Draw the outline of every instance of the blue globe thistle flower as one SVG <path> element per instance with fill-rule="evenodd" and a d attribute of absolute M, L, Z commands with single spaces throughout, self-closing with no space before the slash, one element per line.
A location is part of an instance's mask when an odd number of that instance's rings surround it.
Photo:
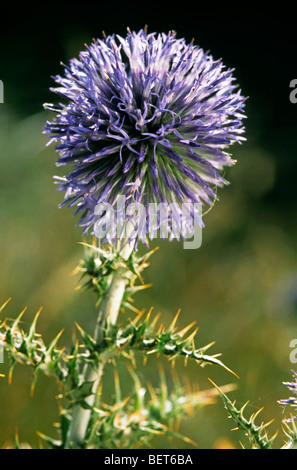
<path fill-rule="evenodd" d="M 80 213 L 79 225 L 84 226 L 84 232 L 93 229 L 97 217 L 95 208 L 104 201 L 114 207 L 120 196 L 124 196 L 127 202 L 142 203 L 146 209 L 150 203 L 174 204 L 179 208 L 186 202 L 210 205 L 217 199 L 217 188 L 227 184 L 221 171 L 235 162 L 226 150 L 233 142 L 242 142 L 244 130 L 242 123 L 245 99 L 234 83 L 233 69 L 225 69 L 220 59 L 216 61 L 193 43 L 187 44 L 184 39 L 177 39 L 174 31 L 165 34 L 147 33 L 145 28 L 136 33 L 128 30 L 127 36 L 112 35 L 97 39 L 65 67 L 65 76 L 55 76 L 57 87 L 50 89 L 63 98 L 63 102 L 56 105 L 46 103 L 44 108 L 57 113 L 52 122 L 47 121 L 44 130 L 57 144 L 55 148 L 59 154 L 57 165 L 72 168 L 66 176 L 57 180 L 61 182 L 58 189 L 66 193 L 63 205 L 76 206 L 75 214 Z M 192 211 L 192 215 L 203 225 L 200 215 Z M 144 235 L 148 235 L 148 227 L 145 223 Z M 176 237 L 171 230 L 171 238 Z"/>
<path fill-rule="evenodd" d="M 283 382 L 288 388 L 290 392 L 295 394 L 296 396 L 297 394 L 297 372 L 293 371 L 293 377 L 295 378 L 295 382 Z M 297 408 L 297 396 L 295 397 L 290 397 L 287 399 L 282 399 L 277 402 L 283 405 L 289 405 L 295 408 Z M 289 419 L 286 419 L 283 421 L 289 423 L 294 421 L 297 420 L 297 416 L 294 417 Z"/>

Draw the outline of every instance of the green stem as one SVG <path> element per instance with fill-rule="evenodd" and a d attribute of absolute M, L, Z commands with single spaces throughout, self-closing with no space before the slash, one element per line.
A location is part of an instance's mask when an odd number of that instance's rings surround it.
<path fill-rule="evenodd" d="M 91 408 L 94 406 L 98 389 L 103 375 L 105 365 L 108 358 L 108 352 L 100 356 L 100 362 L 95 366 L 91 364 L 85 367 L 83 382 L 93 382 L 92 389 L 92 394 L 87 397 L 84 401 L 88 404 L 89 409 L 84 408 L 77 404 L 73 409 L 72 419 L 68 435 L 68 442 L 70 447 L 72 442 L 77 446 L 81 447 L 85 439 L 91 415 Z M 98 343 L 102 342 L 104 331 L 109 326 L 116 324 L 117 319 L 126 286 L 129 280 L 126 268 L 120 267 L 113 275 L 111 283 L 100 304 L 95 333 L 95 338 Z M 132 232 L 128 230 L 128 234 L 124 243 L 120 249 L 121 256 L 126 260 L 129 258 L 134 248 L 134 241 L 129 242 L 129 233 Z"/>

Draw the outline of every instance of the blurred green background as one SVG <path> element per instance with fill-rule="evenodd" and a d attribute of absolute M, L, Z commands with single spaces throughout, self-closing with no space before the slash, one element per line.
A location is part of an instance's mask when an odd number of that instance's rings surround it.
<path fill-rule="evenodd" d="M 146 8 L 124 3 L 110 7 L 100 5 L 86 6 L 82 13 L 76 7 L 50 5 L 47 9 L 27 6 L 15 16 L 11 11 L 4 12 L 0 48 L 0 78 L 4 84 L 4 104 L 0 104 L 0 305 L 8 298 L 13 298 L 2 313 L 2 317 L 15 318 L 24 307 L 28 307 L 22 323 L 25 330 L 41 305 L 43 310 L 39 320 L 39 331 L 47 341 L 65 328 L 60 344 L 70 345 L 75 320 L 91 333 L 96 319 L 95 297 L 90 293 L 75 290 L 77 279 L 69 275 L 83 254 L 80 231 L 70 209 L 57 209 L 63 195 L 56 191 L 51 177 L 62 172 L 55 167 L 56 154 L 52 146 L 47 148 L 42 129 L 47 115 L 41 104 L 55 100 L 49 90 L 53 83 L 51 76 L 62 72 L 61 61 L 66 63 L 104 30 L 107 34 L 118 33 L 124 35 L 127 27 L 137 30 L 148 24 L 149 31 L 166 32 L 173 28 L 181 38 L 192 39 L 216 58 L 222 57 L 225 65 L 236 68 L 235 74 L 244 94 L 249 96 L 246 109 L 247 142 L 230 150 L 239 163 L 225 174 L 232 184 L 219 192 L 220 200 L 205 218 L 202 247 L 197 250 L 184 250 L 181 243 L 158 242 L 160 249 L 153 257 L 145 279 L 154 286 L 136 296 L 136 306 L 162 313 L 163 322 L 168 325 L 180 307 L 179 326 L 183 327 L 195 320 L 199 328 L 199 346 L 215 340 L 212 352 L 221 352 L 223 361 L 239 375 L 240 379 L 214 367 L 200 368 L 189 362 L 188 367 L 177 361 L 176 368 L 180 378 L 187 378 L 202 389 L 210 387 L 208 376 L 219 385 L 236 382 L 238 389 L 229 395 L 241 406 L 248 400 L 247 414 L 263 406 L 262 420 L 276 419 L 270 427 L 272 434 L 281 427 L 281 421 L 289 412 L 278 405 L 276 401 L 289 395 L 282 381 L 291 379 L 290 341 L 297 337 L 297 309 L 296 126 L 297 106 L 289 102 L 289 82 L 297 76 L 293 36 L 293 21 L 281 16 L 261 18 L 259 12 L 249 11 L 243 16 L 200 14 L 195 15 L 189 6 L 183 10 L 166 5 Z M 53 423 L 57 418 L 55 395 L 59 392 L 50 378 L 40 377 L 34 397 L 30 396 L 31 372 L 29 368 L 17 366 L 10 386 L 5 378 L 0 381 L 0 446 L 9 445 L 17 427 L 21 440 L 35 447 L 40 444 L 35 430 L 53 434 Z M 234 427 L 219 401 L 182 422 L 180 430 L 195 441 L 199 448 L 240 447 L 239 441 L 246 443 L 243 433 L 229 431 Z M 146 366 L 141 366 L 142 378 L 156 383 L 156 358 L 151 357 Z M 156 439 L 152 444 L 156 447 L 191 447 L 181 441 Z M 106 373 L 107 392 L 112 390 L 112 369 Z M 284 442 L 281 430 L 275 444 Z M 0 367 L 0 372 L 7 373 L 7 362 Z M 120 375 L 126 381 L 124 367 Z M 170 374 L 170 364 L 163 365 Z"/>

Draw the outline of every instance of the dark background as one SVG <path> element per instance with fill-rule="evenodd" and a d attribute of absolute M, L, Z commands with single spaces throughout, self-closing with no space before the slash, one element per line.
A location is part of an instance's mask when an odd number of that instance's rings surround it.
<path fill-rule="evenodd" d="M 136 31 L 147 24 L 149 32 L 167 32 L 171 30 L 209 51 L 215 59 L 222 57 L 225 66 L 235 68 L 234 74 L 245 96 L 249 96 L 246 108 L 247 142 L 230 150 L 239 163 L 226 174 L 231 185 L 220 192 L 220 201 L 206 217 L 202 247 L 194 252 L 182 249 L 178 244 L 161 243 L 145 279 L 153 284 L 152 289 L 139 295 L 137 305 L 162 311 L 165 323 L 173 318 L 178 308 L 182 308 L 181 327 L 195 320 L 200 328 L 201 344 L 216 340 L 215 351 L 222 352 L 224 361 L 239 374 L 238 391 L 231 394 L 241 404 L 250 399 L 249 413 L 264 405 L 263 419 L 277 418 L 272 430 L 278 429 L 284 412 L 275 401 L 288 395 L 281 381 L 290 379 L 289 341 L 297 337 L 296 324 L 297 313 L 296 172 L 297 166 L 296 143 L 297 105 L 289 102 L 290 81 L 297 77 L 296 52 L 296 16 L 291 7 L 278 9 L 227 5 L 219 10 L 215 4 L 203 9 L 199 3 L 117 3 L 111 2 L 49 3 L 42 5 L 12 5 L 2 11 L 0 38 L 0 78 L 4 84 L 4 104 L 0 104 L 0 202 L 0 302 L 13 297 L 2 316 L 15 316 L 28 305 L 24 328 L 41 305 L 45 308 L 40 320 L 40 331 L 49 339 L 65 326 L 65 343 L 71 336 L 74 320 L 92 331 L 96 310 L 92 296 L 74 291 L 76 280 L 68 276 L 81 255 L 80 234 L 69 209 L 57 210 L 61 198 L 51 181 L 56 172 L 54 148 L 45 148 L 46 139 L 42 135 L 42 128 L 47 115 L 41 104 L 55 100 L 48 88 L 54 84 L 50 77 L 62 72 L 60 61 L 66 63 L 96 37 L 114 33 L 125 35 L 127 26 Z M 18 426 L 21 438 L 34 446 L 38 445 L 35 429 L 51 433 L 56 407 L 54 399 L 55 388 L 47 378 L 42 379 L 34 400 L 29 395 L 31 372 L 19 367 L 12 385 L 8 386 L 5 378 L 1 383 L 1 419 L 0 444 L 8 444 Z M 239 446 L 242 435 L 230 434 L 231 423 L 219 403 L 185 422 L 183 430 L 202 447 Z M 234 381 L 232 377 L 211 368 L 201 371 L 190 364 L 189 379 L 209 388 L 208 375 L 220 385 Z M 154 360 L 142 372 L 145 377 L 154 376 Z M 155 441 L 156 446 L 184 446 L 179 442 Z"/>

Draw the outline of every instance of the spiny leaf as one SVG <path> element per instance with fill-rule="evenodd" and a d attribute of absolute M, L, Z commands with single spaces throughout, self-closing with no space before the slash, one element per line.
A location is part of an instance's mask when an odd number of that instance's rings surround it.
<path fill-rule="evenodd" d="M 283 421 L 283 429 L 284 433 L 288 439 L 282 448 L 283 449 L 297 449 L 297 427 L 296 422 L 294 419 L 293 415 L 291 415 L 291 419 L 290 422 L 286 421 Z"/>
<path fill-rule="evenodd" d="M 214 355 L 213 356 L 204 354 L 204 350 L 208 349 L 210 345 L 196 349 L 193 342 L 198 330 L 196 330 L 183 340 L 180 332 L 175 333 L 172 325 L 167 331 L 162 325 L 156 334 L 152 331 L 155 327 L 155 324 L 151 325 L 149 321 L 151 312 L 150 311 L 145 320 L 141 323 L 137 322 L 137 324 L 131 323 L 125 330 L 119 330 L 115 341 L 120 341 L 120 347 L 132 347 L 148 354 L 161 353 L 173 359 L 179 356 L 194 359 L 201 365 L 207 364 L 214 364 L 224 368 L 236 376 L 238 376 L 226 366 Z M 126 342 L 123 340 L 126 336 Z"/>
<path fill-rule="evenodd" d="M 252 443 L 253 447 L 261 449 L 269 449 L 275 437 L 269 438 L 266 432 L 266 427 L 270 425 L 272 421 L 268 423 L 257 426 L 255 423 L 255 419 L 261 410 L 251 415 L 250 419 L 246 419 L 243 414 L 245 408 L 247 404 L 244 405 L 241 409 L 237 409 L 235 406 L 223 391 L 210 379 L 209 379 L 212 384 L 218 391 L 223 401 L 225 407 L 228 411 L 230 413 L 230 417 L 234 420 L 238 428 L 244 431 L 249 438 L 250 442 Z"/>

